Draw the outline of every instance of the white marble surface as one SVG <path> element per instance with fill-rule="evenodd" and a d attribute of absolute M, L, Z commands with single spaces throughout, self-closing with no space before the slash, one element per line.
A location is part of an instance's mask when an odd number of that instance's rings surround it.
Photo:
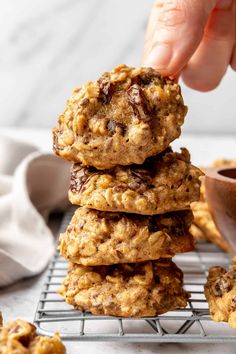
<path fill-rule="evenodd" d="M 87 80 L 94 79 L 104 71 L 124 62 L 130 65 L 140 65 L 141 54 L 145 29 L 151 5 L 154 0 L 49 0 L 9 0 L 0 2 L 0 120 L 0 126 L 7 126 L 50 127 L 55 125 L 56 117 L 63 108 L 68 97 L 73 87 L 80 85 Z M 221 86 L 215 91 L 203 94 L 183 87 L 185 100 L 189 107 L 189 112 L 184 129 L 187 132 L 236 133 L 236 107 L 235 103 L 236 85 L 236 73 L 229 70 Z"/>
<path fill-rule="evenodd" d="M 66 342 L 67 349 L 69 354 L 78 354 L 82 353 L 91 354 L 120 354 L 121 352 L 127 354 L 149 354 L 153 353 L 168 354 L 198 354 L 202 353 L 217 354 L 235 354 L 235 344 L 190 344 L 166 344 L 144 343 L 131 343 L 127 344 L 115 343 L 94 343 L 88 342 L 82 343 Z M 0 308 L 3 312 L 5 320 L 11 320 L 18 317 L 31 321 L 32 322 L 43 281 L 44 274 L 37 277 L 19 282 L 12 286 L 0 290 Z M 221 157 L 229 158 L 235 157 L 236 145 L 236 140 L 232 137 L 228 137 L 220 134 L 216 137 L 208 135 L 203 136 L 189 135 L 185 135 L 173 144 L 176 148 L 179 146 L 185 146 L 189 148 L 192 154 L 194 163 L 202 165 L 207 165 L 215 159 Z M 34 143 L 42 150 L 47 151 L 51 149 L 51 135 L 49 130 L 19 129 L 6 129 L 1 128 L 0 133 L 14 137 L 18 137 L 23 140 Z"/>

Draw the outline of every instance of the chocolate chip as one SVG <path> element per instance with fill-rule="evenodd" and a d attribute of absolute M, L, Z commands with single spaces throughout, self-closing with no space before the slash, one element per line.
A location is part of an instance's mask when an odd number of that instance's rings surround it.
<path fill-rule="evenodd" d="M 137 182 L 142 183 L 140 182 L 147 184 L 145 185 L 149 185 L 152 181 L 152 179 L 149 173 L 149 171 L 142 169 L 131 169 L 130 172 L 131 177 Z"/>
<path fill-rule="evenodd" d="M 231 300 L 231 305 L 235 310 L 236 308 L 236 296 L 234 296 Z"/>
<path fill-rule="evenodd" d="M 148 86 L 151 84 L 157 85 L 162 87 L 166 84 L 166 80 L 155 70 L 151 68 L 145 68 L 147 69 L 143 69 L 141 73 L 135 78 L 137 84 L 141 85 L 142 86 Z"/>
<path fill-rule="evenodd" d="M 119 259 L 123 258 L 123 255 L 121 251 L 117 250 L 116 251 L 118 258 L 121 258 Z"/>
<path fill-rule="evenodd" d="M 144 192 L 147 188 L 151 188 L 153 187 L 151 183 L 152 181 L 152 179 L 150 175 L 149 176 L 149 171 L 142 169 L 130 169 L 129 174 L 129 178 L 128 187 L 131 189 L 136 191 L 140 193 Z"/>
<path fill-rule="evenodd" d="M 87 145 L 89 142 L 89 137 L 88 136 L 84 136 L 82 142 L 83 140 L 83 144 Z"/>
<path fill-rule="evenodd" d="M 98 99 L 100 99 L 104 104 L 108 104 L 110 101 L 112 97 L 114 90 L 114 83 L 108 81 L 102 77 L 98 80 L 99 88 L 100 90 Z"/>
<path fill-rule="evenodd" d="M 158 231 L 159 229 L 157 224 L 156 221 L 155 217 L 150 217 L 148 221 L 148 228 L 149 232 L 153 233 Z"/>
<path fill-rule="evenodd" d="M 223 296 L 224 293 L 229 292 L 232 288 L 232 284 L 229 277 L 222 277 L 222 278 L 216 281 L 213 287 L 213 292 L 215 296 Z"/>
<path fill-rule="evenodd" d="M 223 294 L 221 288 L 219 284 L 219 282 L 216 282 L 213 287 L 212 290 L 214 295 L 217 296 L 222 296 Z"/>
<path fill-rule="evenodd" d="M 119 184 L 121 185 L 118 185 L 114 187 L 113 186 L 113 191 L 116 192 L 120 193 L 118 192 L 124 192 L 128 189 L 127 188 L 125 185 Z"/>
<path fill-rule="evenodd" d="M 148 121 L 151 119 L 150 114 L 151 114 L 151 110 L 149 109 L 148 104 L 140 86 L 136 84 L 133 84 L 127 91 L 128 96 L 128 100 L 132 107 L 135 114 L 139 119 L 144 121 Z"/>
<path fill-rule="evenodd" d="M 79 192 L 77 193 L 83 192 L 84 188 L 85 188 L 85 184 L 87 184 L 90 179 L 95 175 L 101 173 L 94 168 L 90 167 L 82 167 L 78 164 L 74 164 L 71 175 L 70 186 L 70 190 L 73 192 Z"/>
<path fill-rule="evenodd" d="M 131 181 L 133 182 L 128 183 L 128 187 L 133 190 L 135 190 L 139 188 L 140 184 L 135 181 Z"/>
<path fill-rule="evenodd" d="M 97 214 L 98 220 L 99 218 L 102 219 L 110 220 L 108 219 L 117 220 L 117 221 L 120 220 L 122 217 L 122 213 L 118 213 L 112 212 L 112 213 L 105 211 L 98 211 Z"/>
<path fill-rule="evenodd" d="M 140 169 L 134 169 L 136 170 L 131 170 L 131 175 L 143 181 L 147 181 L 145 180 L 149 177 L 148 175 L 148 171 Z"/>
<path fill-rule="evenodd" d="M 132 181 L 128 183 L 128 187 L 132 190 L 136 191 L 136 192 L 140 193 L 144 192 L 147 188 L 147 185 L 139 182 L 133 181 Z"/>
<path fill-rule="evenodd" d="M 152 81 L 153 77 L 151 73 L 152 72 L 143 72 L 139 74 L 136 79 L 138 85 L 148 86 Z"/>
<path fill-rule="evenodd" d="M 156 274 L 154 274 L 154 279 L 156 284 L 160 284 L 160 277 Z"/>
<path fill-rule="evenodd" d="M 80 106 L 85 107 L 87 104 L 88 106 L 89 100 L 88 98 L 84 98 L 80 103 Z"/>
<path fill-rule="evenodd" d="M 109 120 L 107 126 L 107 128 L 112 135 L 117 131 L 115 130 L 120 130 L 120 133 L 123 137 L 125 134 L 126 130 L 126 126 L 124 124 L 117 122 L 116 122 L 113 120 Z"/>

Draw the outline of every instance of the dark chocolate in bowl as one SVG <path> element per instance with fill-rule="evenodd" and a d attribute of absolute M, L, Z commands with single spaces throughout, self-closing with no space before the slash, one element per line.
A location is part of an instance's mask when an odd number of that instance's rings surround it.
<path fill-rule="evenodd" d="M 219 167 L 221 168 L 210 168 L 206 170 L 205 182 L 206 190 L 206 199 L 207 201 L 214 220 L 217 227 L 225 241 L 230 245 L 236 255 L 236 167 L 234 168 L 230 167 L 226 168 Z"/>

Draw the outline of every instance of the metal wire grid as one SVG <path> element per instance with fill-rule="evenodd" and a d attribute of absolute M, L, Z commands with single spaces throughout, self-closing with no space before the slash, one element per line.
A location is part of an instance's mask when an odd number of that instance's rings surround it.
<path fill-rule="evenodd" d="M 203 286 L 206 281 L 207 269 L 211 266 L 216 264 L 228 267 L 231 261 L 229 256 L 212 244 L 204 242 L 199 244 L 194 252 L 184 254 L 176 256 L 174 261 L 183 270 L 185 277 L 185 287 L 192 295 L 185 309 L 178 309 L 156 317 L 138 319 L 128 318 L 121 318 L 110 316 L 96 316 L 87 312 L 75 310 L 64 302 L 62 298 L 56 293 L 61 281 L 66 274 L 67 263 L 57 252 L 54 256 L 47 273 L 36 312 L 34 321 L 38 329 L 39 334 L 46 335 L 51 335 L 58 330 L 63 340 L 92 341 L 149 342 L 162 342 L 205 343 L 228 342 L 236 342 L 236 335 L 235 331 L 229 328 L 228 324 L 212 322 L 209 315 L 208 306 L 203 293 Z M 66 213 L 61 226 L 61 232 L 64 231 L 71 217 L 72 211 Z"/>

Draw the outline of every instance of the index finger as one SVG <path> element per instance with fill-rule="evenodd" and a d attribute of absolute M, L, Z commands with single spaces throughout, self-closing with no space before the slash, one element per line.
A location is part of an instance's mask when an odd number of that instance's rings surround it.
<path fill-rule="evenodd" d="M 218 0 L 156 0 L 152 9 L 147 31 L 145 42 L 143 60 L 143 66 L 152 66 L 164 75 L 173 76 L 183 68 L 189 60 L 197 48 L 202 38 L 205 26 L 209 15 L 216 4 Z"/>

